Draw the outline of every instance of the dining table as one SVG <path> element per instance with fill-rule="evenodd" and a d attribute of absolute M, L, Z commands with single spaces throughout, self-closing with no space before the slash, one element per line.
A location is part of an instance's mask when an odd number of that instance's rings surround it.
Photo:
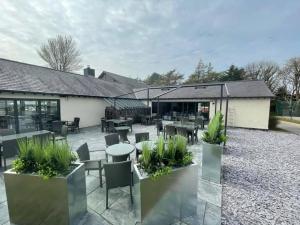
<path fill-rule="evenodd" d="M 4 136 L 0 136 L 0 167 L 2 167 L 2 145 L 3 141 L 14 140 L 14 139 L 25 138 L 25 137 L 30 138 L 35 135 L 44 134 L 52 133 L 50 131 L 46 130 L 41 130 L 39 131 L 35 131 L 23 133 L 17 134 L 13 134 Z"/>
<path fill-rule="evenodd" d="M 112 156 L 112 157 L 116 156 L 116 157 L 120 156 L 129 155 L 135 150 L 135 146 L 131 145 L 132 144 L 122 143 L 118 143 L 120 144 L 115 144 L 107 147 L 105 150 L 106 154 Z"/>

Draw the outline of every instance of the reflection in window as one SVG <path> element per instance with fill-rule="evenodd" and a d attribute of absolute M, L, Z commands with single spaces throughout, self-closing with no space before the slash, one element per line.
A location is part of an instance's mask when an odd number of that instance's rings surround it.
<path fill-rule="evenodd" d="M 15 122 L 14 111 L 14 104 L 13 100 L 0 100 L 0 135 L 4 135 L 14 133 L 16 132 Z"/>

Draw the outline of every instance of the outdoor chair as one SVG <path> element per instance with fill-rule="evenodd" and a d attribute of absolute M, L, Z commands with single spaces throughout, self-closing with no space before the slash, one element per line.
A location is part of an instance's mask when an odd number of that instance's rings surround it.
<path fill-rule="evenodd" d="M 49 143 L 52 139 L 53 142 L 53 135 L 50 133 L 44 133 L 46 134 L 41 134 L 33 135 L 32 138 L 33 141 L 39 143 L 41 146 L 42 147 Z"/>
<path fill-rule="evenodd" d="M 149 139 L 149 132 L 144 132 L 142 133 L 136 133 L 135 136 L 135 142 L 138 143 L 142 141 L 148 141 Z M 138 157 L 142 152 L 137 149 L 136 150 L 136 158 L 138 161 Z"/>
<path fill-rule="evenodd" d="M 176 130 L 175 126 L 170 125 L 166 125 L 165 128 L 165 138 L 171 137 L 175 135 L 176 135 Z"/>
<path fill-rule="evenodd" d="M 67 126 L 63 125 L 64 124 L 60 121 L 53 121 L 52 124 L 52 131 L 54 132 L 54 136 L 53 140 L 54 142 L 57 141 L 64 141 L 66 140 L 67 132 L 67 128 L 68 130 Z"/>
<path fill-rule="evenodd" d="M 199 125 L 203 131 L 204 127 L 204 121 L 201 117 L 197 117 L 195 120 L 195 126 L 196 124 L 199 128 Z"/>
<path fill-rule="evenodd" d="M 187 138 L 188 142 L 189 140 L 189 134 L 187 129 L 183 127 L 177 127 L 176 130 L 177 130 L 177 134 L 182 136 L 186 138 Z M 191 138 L 193 138 L 192 136 Z"/>
<path fill-rule="evenodd" d="M 3 141 L 2 144 L 2 153 L 4 164 L 4 169 L 5 171 L 7 167 L 6 163 L 6 159 L 11 158 L 12 158 L 16 157 L 19 153 L 20 149 L 19 148 L 19 144 L 20 142 L 24 142 L 27 143 L 27 138 L 25 137 L 23 138 L 15 139 Z"/>
<path fill-rule="evenodd" d="M 12 129 L 4 129 L 6 130 L 1 130 L 0 132 L 0 136 L 4 136 L 16 134 L 16 131 Z"/>
<path fill-rule="evenodd" d="M 163 125 L 162 121 L 161 120 L 157 120 L 156 124 L 157 132 L 157 136 L 161 135 L 160 134 L 161 131 L 163 133 L 164 132 Z"/>
<path fill-rule="evenodd" d="M 115 133 L 111 134 L 105 136 L 106 147 L 116 144 L 119 144 L 120 140 L 119 139 L 119 135 Z"/>
<path fill-rule="evenodd" d="M 141 124 L 143 125 L 147 125 L 147 120 L 145 116 L 142 116 L 141 119 Z"/>
<path fill-rule="evenodd" d="M 103 187 L 102 174 L 103 167 L 102 162 L 104 160 L 106 161 L 106 159 L 100 159 L 91 160 L 90 157 L 90 152 L 98 152 L 102 151 L 105 152 L 105 150 L 96 150 L 90 151 L 88 147 L 87 143 L 85 143 L 79 147 L 76 151 L 78 155 L 80 162 L 85 164 L 85 170 L 87 170 L 89 175 L 89 171 L 92 170 L 98 170 L 99 172 L 100 183 L 100 187 Z"/>
<path fill-rule="evenodd" d="M 125 162 L 120 162 L 110 163 L 104 164 L 104 168 L 106 181 L 106 209 L 108 209 L 108 193 L 110 189 L 121 187 L 129 186 L 130 190 L 131 203 L 133 204 L 132 187 L 132 178 L 131 165 L 131 161 L 123 161 Z"/>
<path fill-rule="evenodd" d="M 133 120 L 128 118 L 127 117 L 126 125 L 130 127 L 131 133 L 132 131 Z"/>
<path fill-rule="evenodd" d="M 75 117 L 73 122 L 68 122 L 67 125 L 69 131 L 70 129 L 73 133 L 75 130 L 79 131 L 79 127 L 80 119 L 79 117 Z"/>
<path fill-rule="evenodd" d="M 105 119 L 106 118 L 101 118 L 101 131 L 103 132 L 107 132 L 108 130 L 108 125 Z"/>
<path fill-rule="evenodd" d="M 114 123 L 113 121 L 109 121 L 107 122 L 108 124 L 107 123 L 108 128 L 108 132 L 113 133 L 111 132 L 115 132 Z"/>

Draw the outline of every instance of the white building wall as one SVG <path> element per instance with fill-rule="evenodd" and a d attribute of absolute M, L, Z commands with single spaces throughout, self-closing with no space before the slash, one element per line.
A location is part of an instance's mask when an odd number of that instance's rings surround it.
<path fill-rule="evenodd" d="M 240 99 L 230 99 L 228 106 L 228 123 L 227 121 L 228 126 L 237 127 L 247 128 L 264 129 L 268 129 L 269 116 L 270 106 L 270 98 L 242 98 Z M 209 117 L 212 118 L 215 112 L 215 102 L 211 100 L 210 105 L 210 113 Z M 223 101 L 222 108 L 222 112 L 225 116 L 226 101 Z M 217 101 L 217 111 L 219 111 L 220 101 Z"/>
<path fill-rule="evenodd" d="M 63 97 L 50 95 L 30 94 L 21 94 L 1 93 L 0 98 L 15 99 L 53 99 L 60 100 L 60 106 L 61 120 L 72 121 L 76 117 L 80 117 L 80 127 L 86 127 L 98 125 L 100 124 L 100 119 L 105 116 L 105 108 L 110 105 L 103 99 L 99 98 L 77 97 Z"/>

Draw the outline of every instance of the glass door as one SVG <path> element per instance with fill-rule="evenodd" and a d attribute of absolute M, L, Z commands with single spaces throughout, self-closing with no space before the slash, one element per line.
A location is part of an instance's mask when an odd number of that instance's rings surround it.
<path fill-rule="evenodd" d="M 18 100 L 17 103 L 18 116 L 19 132 L 21 133 L 39 130 L 40 119 L 38 107 L 38 101 L 36 100 Z"/>
<path fill-rule="evenodd" d="M 1 100 L 0 98 L 0 135 L 6 135 L 16 133 L 16 129 L 14 105 L 14 101 L 12 100 Z"/>

